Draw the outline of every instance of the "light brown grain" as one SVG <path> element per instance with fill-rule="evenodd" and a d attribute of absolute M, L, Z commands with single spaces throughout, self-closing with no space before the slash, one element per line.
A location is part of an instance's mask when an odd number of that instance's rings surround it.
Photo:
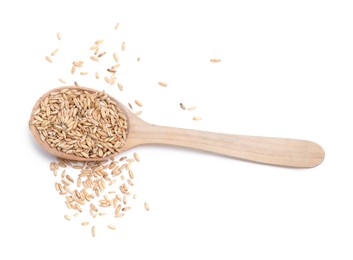
<path fill-rule="evenodd" d="M 107 52 L 103 52 L 97 55 L 99 58 L 103 57 L 106 53 Z"/>
<path fill-rule="evenodd" d="M 106 70 L 111 73 L 116 73 L 117 71 L 115 69 L 109 68 Z"/>
<path fill-rule="evenodd" d="M 144 202 L 144 207 L 147 212 L 148 210 L 149 212 L 150 208 L 147 202 Z"/>
<path fill-rule="evenodd" d="M 51 162 L 49 166 L 50 166 L 50 170 L 52 171 L 60 169 L 59 168 L 56 162 Z"/>
<path fill-rule="evenodd" d="M 51 56 L 54 56 L 59 50 L 59 48 L 56 48 L 55 50 L 51 52 Z"/>
<path fill-rule="evenodd" d="M 114 60 L 118 63 L 119 62 L 119 58 L 117 53 L 115 52 L 114 51 L 113 56 Z"/>
<path fill-rule="evenodd" d="M 74 74 L 76 70 L 76 66 L 73 65 L 71 68 L 71 74 Z"/>
<path fill-rule="evenodd" d="M 165 82 L 158 82 L 159 85 L 163 87 L 167 87 L 169 85 Z"/>
<path fill-rule="evenodd" d="M 102 39 L 98 40 L 97 41 L 96 39 L 95 44 L 98 45 L 104 42 L 104 40 Z"/>
<path fill-rule="evenodd" d="M 120 204 L 116 207 L 115 211 L 115 215 L 116 217 L 119 213 L 121 209 L 121 205 Z"/>
<path fill-rule="evenodd" d="M 96 235 L 96 228 L 97 227 L 93 226 L 91 228 L 91 233 L 92 237 L 95 237 Z"/>
<path fill-rule="evenodd" d="M 133 153 L 134 159 L 138 162 L 140 162 L 140 157 L 138 153 L 136 152 Z"/>
<path fill-rule="evenodd" d="M 110 224 L 106 226 L 108 227 L 108 228 L 112 230 L 116 230 L 116 227 L 114 225 Z"/>
<path fill-rule="evenodd" d="M 72 183 L 74 183 L 74 181 L 71 176 L 67 175 L 66 174 L 66 179 L 70 181 Z"/>
<path fill-rule="evenodd" d="M 117 85 L 120 91 L 123 91 L 123 85 L 121 83 L 117 83 Z"/>
<path fill-rule="evenodd" d="M 49 56 L 45 56 L 45 58 L 48 62 L 52 63 L 53 61 L 52 60 Z"/>
<path fill-rule="evenodd" d="M 65 163 L 61 161 L 59 161 L 58 164 L 61 168 L 66 168 L 67 167 Z"/>
<path fill-rule="evenodd" d="M 61 178 L 65 178 L 66 174 L 66 170 L 63 170 L 61 174 Z"/>
<path fill-rule="evenodd" d="M 196 106 L 190 106 L 185 109 L 189 110 L 195 110 L 196 108 Z"/>
<path fill-rule="evenodd" d="M 98 62 L 99 60 L 99 58 L 95 56 L 90 56 L 90 59 L 93 61 Z"/>
<path fill-rule="evenodd" d="M 140 107 L 143 107 L 143 105 L 141 101 L 137 100 L 133 101 L 136 102 L 134 103 Z"/>
<path fill-rule="evenodd" d="M 217 63 L 221 62 L 221 59 L 215 58 L 209 60 L 213 63 Z"/>
<path fill-rule="evenodd" d="M 134 179 L 135 175 L 134 177 L 134 171 L 133 173 L 132 169 L 129 169 L 128 171 L 130 179 Z"/>

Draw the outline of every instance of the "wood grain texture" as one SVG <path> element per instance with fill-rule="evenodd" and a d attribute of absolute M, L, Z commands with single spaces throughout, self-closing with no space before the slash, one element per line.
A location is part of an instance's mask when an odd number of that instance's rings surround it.
<path fill-rule="evenodd" d="M 192 149 L 205 151 L 243 160 L 266 164 L 289 167 L 306 168 L 314 167 L 320 164 L 324 159 L 325 154 L 323 149 L 317 144 L 311 141 L 283 138 L 271 137 L 249 136 L 218 133 L 153 125 L 142 120 L 115 99 L 111 97 L 121 108 L 123 112 L 128 118 L 128 137 L 125 145 L 121 151 L 125 151 L 137 146 L 150 144 L 167 145 L 191 148 Z M 34 107 L 31 116 L 29 125 L 35 139 L 49 152 L 59 157 L 72 160 L 91 161 L 96 161 L 98 158 L 89 159 L 62 153 L 42 142 L 36 129 L 32 126 L 33 112 L 37 110 L 41 100 L 47 96 L 50 92 L 59 90 L 63 88 L 75 88 L 92 92 L 96 92 L 96 90 L 82 87 L 73 87 L 71 86 L 54 89 L 43 95 L 38 101 Z"/>
<path fill-rule="evenodd" d="M 323 161 L 325 154 L 323 149 L 317 144 L 313 142 L 304 140 L 271 137 L 251 136 L 238 135 L 210 132 L 153 125 L 145 122 L 139 119 L 135 121 L 133 118 L 127 144 L 128 148 L 144 144 L 153 144 L 170 145 L 190 148 L 210 152 L 235 158 L 255 162 L 280 166 L 304 168 L 308 168 L 317 166 Z"/>

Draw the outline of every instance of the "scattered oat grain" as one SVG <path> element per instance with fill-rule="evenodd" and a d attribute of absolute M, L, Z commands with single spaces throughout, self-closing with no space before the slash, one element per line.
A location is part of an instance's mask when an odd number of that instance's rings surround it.
<path fill-rule="evenodd" d="M 185 108 L 188 110 L 192 110 L 196 109 L 196 106 L 192 106 Z"/>
<path fill-rule="evenodd" d="M 74 74 L 76 70 L 76 66 L 74 64 L 71 69 L 71 74 Z"/>
<path fill-rule="evenodd" d="M 182 104 L 184 103 L 180 103 L 180 105 L 181 109 L 185 110 L 186 109 L 184 105 Z"/>
<path fill-rule="evenodd" d="M 52 50 L 51 56 L 54 56 L 59 50 L 59 48 L 55 49 L 53 52 Z"/>
<path fill-rule="evenodd" d="M 91 230 L 92 237 L 95 237 L 96 233 L 96 228 L 97 227 L 93 226 L 92 225 Z"/>
<path fill-rule="evenodd" d="M 59 160 L 58 165 L 62 168 L 66 168 L 67 167 L 65 163 L 64 162 Z"/>
<path fill-rule="evenodd" d="M 89 225 L 89 222 L 82 222 L 81 224 L 82 226 L 86 226 Z"/>
<path fill-rule="evenodd" d="M 150 210 L 149 206 L 147 202 L 144 202 L 144 207 L 146 211 L 149 211 Z"/>
<path fill-rule="evenodd" d="M 165 82 L 158 82 L 159 85 L 163 87 L 167 87 L 168 84 Z"/>
<path fill-rule="evenodd" d="M 52 63 L 53 62 L 51 58 L 48 56 L 45 57 L 45 58 L 48 62 Z"/>
<path fill-rule="evenodd" d="M 57 163 L 55 162 L 51 162 L 49 165 L 51 171 L 58 170 Z"/>
<path fill-rule="evenodd" d="M 60 40 L 61 40 L 61 33 L 59 31 L 57 34 L 57 39 Z"/>
<path fill-rule="evenodd" d="M 111 73 L 116 73 L 116 70 L 111 68 L 108 68 L 107 71 Z"/>
<path fill-rule="evenodd" d="M 99 58 L 95 56 L 90 56 L 90 59 L 96 62 L 100 61 L 99 60 Z"/>
<path fill-rule="evenodd" d="M 121 83 L 117 83 L 117 85 L 120 91 L 123 91 L 123 85 Z"/>
<path fill-rule="evenodd" d="M 138 153 L 136 152 L 133 153 L 134 159 L 138 162 L 140 162 L 140 157 Z"/>
<path fill-rule="evenodd" d="M 110 224 L 106 226 L 108 227 L 108 228 L 112 230 L 116 230 L 116 227 L 114 225 Z"/>
<path fill-rule="evenodd" d="M 104 40 L 102 39 L 95 41 L 95 44 L 98 45 L 104 42 Z"/>
<path fill-rule="evenodd" d="M 64 215 L 64 218 L 69 221 L 71 220 L 71 217 L 68 215 Z"/>
<path fill-rule="evenodd" d="M 99 58 L 103 57 L 106 53 L 107 52 L 103 52 L 99 54 L 98 55 Z"/>
<path fill-rule="evenodd" d="M 132 169 L 129 169 L 128 171 L 130 179 L 134 179 L 134 171 L 133 173 Z"/>
<path fill-rule="evenodd" d="M 197 116 L 196 116 L 192 118 L 194 121 L 198 121 L 202 119 L 201 117 Z"/>
<path fill-rule="evenodd" d="M 124 51 L 125 49 L 125 42 L 122 42 L 121 46 L 121 50 Z"/>
<path fill-rule="evenodd" d="M 216 59 L 214 58 L 209 60 L 213 63 L 217 63 L 221 62 L 221 59 Z"/>
<path fill-rule="evenodd" d="M 118 63 L 119 62 L 119 58 L 116 52 L 114 52 L 113 55 L 114 60 Z"/>
<path fill-rule="evenodd" d="M 73 64 L 74 66 L 78 67 L 82 67 L 82 66 L 84 62 L 85 61 L 79 60 L 78 61 L 74 61 Z"/>
<path fill-rule="evenodd" d="M 142 105 L 141 101 L 137 100 L 133 101 L 136 102 L 134 103 L 140 107 L 143 107 L 143 103 Z"/>
<path fill-rule="evenodd" d="M 68 180 L 72 183 L 74 183 L 74 181 L 71 176 L 67 175 L 66 176 L 67 180 Z"/>

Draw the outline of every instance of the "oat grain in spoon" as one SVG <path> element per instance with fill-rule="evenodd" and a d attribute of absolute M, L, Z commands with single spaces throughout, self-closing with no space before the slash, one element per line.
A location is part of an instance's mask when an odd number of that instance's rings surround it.
<path fill-rule="evenodd" d="M 285 138 L 238 135 L 194 130 L 153 125 L 142 120 L 111 96 L 103 92 L 88 88 L 73 86 L 53 89 L 42 96 L 36 103 L 32 111 L 29 124 L 33 135 L 45 150 L 60 158 L 81 161 L 95 161 L 104 159 L 140 145 L 150 144 L 180 146 L 214 153 L 234 158 L 266 164 L 291 167 L 306 168 L 314 167 L 320 164 L 324 158 L 324 150 L 317 144 L 311 141 Z"/>

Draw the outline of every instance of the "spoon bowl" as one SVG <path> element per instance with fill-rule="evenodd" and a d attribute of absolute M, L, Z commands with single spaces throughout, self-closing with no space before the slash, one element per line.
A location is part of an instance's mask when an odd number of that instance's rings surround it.
<path fill-rule="evenodd" d="M 260 163 L 280 166 L 302 168 L 309 168 L 317 166 L 323 161 L 325 153 L 321 146 L 311 141 L 285 138 L 272 137 L 250 136 L 219 133 L 154 125 L 146 122 L 138 117 L 112 96 L 108 95 L 110 99 L 116 103 L 127 119 L 127 132 L 125 144 L 119 151 L 104 157 L 87 158 L 59 151 L 41 139 L 38 131 L 33 124 L 34 114 L 40 107 L 41 102 L 52 93 L 60 91 L 64 89 L 73 89 L 95 93 L 100 91 L 84 87 L 68 86 L 53 89 L 44 94 L 35 104 L 30 117 L 29 126 L 32 133 L 36 141 L 48 152 L 60 158 L 78 161 L 94 161 L 106 159 L 106 157 L 115 156 L 123 152 L 140 145 L 152 144 L 157 145 L 167 145 L 183 147 L 210 152 L 238 159 Z"/>

